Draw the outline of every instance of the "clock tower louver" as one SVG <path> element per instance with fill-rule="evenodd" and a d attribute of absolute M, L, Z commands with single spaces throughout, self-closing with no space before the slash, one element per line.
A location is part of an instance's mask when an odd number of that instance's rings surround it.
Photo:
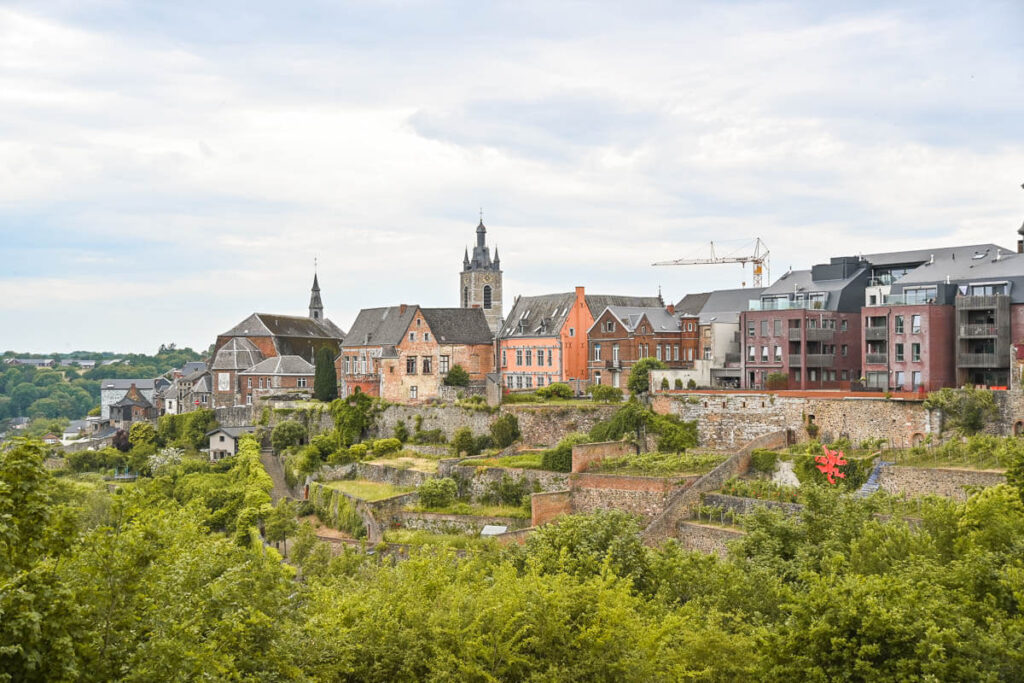
<path fill-rule="evenodd" d="M 476 242 L 471 256 L 467 248 L 464 254 L 463 268 L 460 274 L 460 307 L 465 308 L 479 308 L 483 309 L 489 327 L 496 336 L 502 325 L 502 274 L 497 247 L 492 261 L 489 248 L 486 244 L 486 228 L 481 219 L 476 229 Z"/>

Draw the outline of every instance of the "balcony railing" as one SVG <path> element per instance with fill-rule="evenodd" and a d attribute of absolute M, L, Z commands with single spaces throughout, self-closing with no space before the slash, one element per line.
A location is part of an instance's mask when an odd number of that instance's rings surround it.
<path fill-rule="evenodd" d="M 807 367 L 834 367 L 835 357 L 831 354 L 807 354 L 806 358 L 807 360 Z"/>
<path fill-rule="evenodd" d="M 995 308 L 998 306 L 1001 299 L 1009 300 L 1006 295 L 981 295 L 977 296 L 956 296 L 956 305 L 958 309 L 982 309 Z"/>
<path fill-rule="evenodd" d="M 791 300 L 749 300 L 748 311 L 773 311 L 796 310 L 825 310 L 825 302 L 821 301 L 815 301 L 801 300 L 797 301 Z"/>
<path fill-rule="evenodd" d="M 802 358 L 800 354 L 789 354 L 788 360 L 791 367 L 798 367 L 802 365 Z"/>
<path fill-rule="evenodd" d="M 870 365 L 883 365 L 887 363 L 888 356 L 884 353 L 867 353 L 865 359 L 866 363 Z"/>
<path fill-rule="evenodd" d="M 610 359 L 605 361 L 605 365 L 606 369 L 611 370 L 622 370 L 622 364 L 621 360 L 614 360 Z"/>
<path fill-rule="evenodd" d="M 958 367 L 979 367 L 988 368 L 1001 367 L 1007 364 L 1008 360 L 1001 359 L 999 354 L 993 353 L 958 353 Z"/>
<path fill-rule="evenodd" d="M 994 337 L 999 336 L 999 327 L 994 325 L 982 324 L 965 324 L 960 326 L 960 337 Z"/>
<path fill-rule="evenodd" d="M 876 327 L 864 327 L 866 341 L 867 340 L 886 340 L 888 332 L 887 327 L 881 326 Z"/>

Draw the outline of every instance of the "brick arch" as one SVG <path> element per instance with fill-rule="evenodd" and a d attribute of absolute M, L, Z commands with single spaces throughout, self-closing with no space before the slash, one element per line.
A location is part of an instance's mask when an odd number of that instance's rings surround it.
<path fill-rule="evenodd" d="M 1024 421 L 1019 420 L 1014 423 L 1013 432 L 1014 436 L 1020 436 L 1024 435 Z"/>
<path fill-rule="evenodd" d="M 911 438 L 911 446 L 918 446 L 923 445 L 925 439 L 925 435 L 920 432 L 915 432 Z"/>

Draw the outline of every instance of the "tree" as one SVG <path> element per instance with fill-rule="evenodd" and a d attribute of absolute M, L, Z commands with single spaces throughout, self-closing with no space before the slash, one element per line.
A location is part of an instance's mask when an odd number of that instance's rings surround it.
<path fill-rule="evenodd" d="M 451 504 L 454 500 L 458 491 L 456 483 L 453 479 L 447 477 L 438 479 L 430 479 L 421 484 L 417 491 L 420 503 L 427 508 L 442 508 Z"/>
<path fill-rule="evenodd" d="M 943 430 L 947 425 L 961 434 L 968 435 L 978 433 L 990 422 L 998 417 L 998 409 L 991 391 L 969 387 L 958 389 L 944 388 L 936 392 L 929 393 L 923 405 L 928 410 L 941 410 L 943 417 Z"/>
<path fill-rule="evenodd" d="M 273 430 L 271 436 L 271 443 L 275 451 L 279 453 L 293 446 L 300 445 L 307 437 L 307 429 L 300 423 L 293 420 L 286 420 L 277 425 Z"/>
<path fill-rule="evenodd" d="M 643 394 L 649 392 L 650 376 L 650 370 L 655 369 L 666 369 L 667 367 L 661 360 L 651 357 L 641 359 L 633 365 L 627 384 L 628 390 L 633 394 Z"/>
<path fill-rule="evenodd" d="M 516 441 L 521 435 L 518 418 L 514 414 L 508 413 L 498 418 L 490 427 L 490 432 L 494 442 L 498 448 L 506 448 Z"/>
<path fill-rule="evenodd" d="M 458 457 L 464 453 L 468 456 L 476 455 L 475 442 L 471 428 L 467 427 L 460 427 L 454 434 L 451 443 L 451 451 L 454 456 Z"/>
<path fill-rule="evenodd" d="M 329 402 L 338 398 L 337 375 L 333 357 L 329 349 L 324 347 L 317 352 L 316 358 L 313 397 L 324 402 Z"/>
<path fill-rule="evenodd" d="M 154 445 L 156 442 L 156 432 L 152 424 L 145 422 L 136 422 L 131 425 L 129 433 L 129 441 L 133 447 L 144 445 Z"/>
<path fill-rule="evenodd" d="M 266 518 L 265 531 L 267 540 L 274 543 L 283 542 L 285 555 L 287 553 L 287 539 L 297 531 L 299 526 L 296 517 L 297 506 L 289 498 L 282 498 Z"/>
<path fill-rule="evenodd" d="M 444 380 L 444 384 L 448 386 L 465 387 L 469 385 L 470 379 L 469 375 L 461 365 L 456 364 L 451 367 Z"/>

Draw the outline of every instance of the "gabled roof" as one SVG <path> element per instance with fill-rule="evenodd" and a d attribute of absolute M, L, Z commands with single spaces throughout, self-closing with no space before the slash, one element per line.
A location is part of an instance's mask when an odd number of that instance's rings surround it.
<path fill-rule="evenodd" d="M 192 362 L 187 362 L 182 366 L 181 371 L 182 376 L 188 376 L 195 373 L 207 370 L 207 366 L 205 362 L 201 361 L 194 361 Z"/>
<path fill-rule="evenodd" d="M 585 294 L 584 299 L 593 317 L 600 315 L 604 309 L 611 306 L 663 308 L 664 304 L 660 298 L 656 296 L 640 296 Z"/>
<path fill-rule="evenodd" d="M 235 439 L 239 438 L 241 435 L 254 433 L 256 430 L 256 426 L 239 426 L 237 427 L 219 427 L 206 433 L 206 436 L 210 436 L 217 433 L 222 432 Z"/>
<path fill-rule="evenodd" d="M 703 293 L 694 293 L 685 295 L 676 305 L 675 309 L 677 313 L 682 313 L 690 315 L 698 315 L 711 295 L 711 292 L 705 292 Z"/>
<path fill-rule="evenodd" d="M 934 262 L 926 262 L 895 282 L 893 286 L 893 292 L 904 292 L 906 287 L 945 283 L 948 277 L 949 283 L 955 285 L 1005 281 L 1011 284 L 1008 290 L 1012 303 L 1024 303 L 1024 255 L 995 248 L 988 250 L 978 250 L 972 247 L 961 253 L 945 257 L 936 256 Z"/>
<path fill-rule="evenodd" d="M 964 253 L 983 252 L 988 251 L 994 255 L 1000 249 L 1005 253 L 1010 253 L 1010 250 L 1004 249 L 994 244 L 983 244 L 933 248 L 878 253 L 863 255 L 862 258 L 875 266 L 898 265 L 928 262 L 933 257 L 937 259 L 948 259 L 954 253 L 959 254 Z"/>
<path fill-rule="evenodd" d="M 634 332 L 642 320 L 646 319 L 650 324 L 654 333 L 680 331 L 680 320 L 661 307 L 639 307 L 609 306 L 604 310 L 611 313 L 630 333 Z M 598 319 L 604 316 L 606 312 L 602 311 L 601 315 L 595 316 L 595 326 Z"/>
<path fill-rule="evenodd" d="M 134 399 L 127 395 L 120 400 L 112 405 L 112 407 L 141 406 L 139 407 L 151 408 L 152 404 L 142 396 L 140 399 Z"/>
<path fill-rule="evenodd" d="M 490 344 L 493 340 L 493 336 L 482 308 L 421 308 L 421 312 L 438 342 L 449 344 Z"/>
<path fill-rule="evenodd" d="M 105 379 L 101 381 L 101 390 L 128 390 L 133 383 L 139 391 L 148 390 L 152 390 L 155 388 L 153 379 Z"/>
<path fill-rule="evenodd" d="M 418 308 L 414 305 L 406 305 L 403 312 L 401 306 L 362 309 L 359 313 L 341 347 L 348 347 L 397 345 L 402 339 Z"/>
<path fill-rule="evenodd" d="M 212 389 L 212 383 L 210 374 L 208 372 L 201 374 L 192 386 L 192 393 L 210 393 Z"/>
<path fill-rule="evenodd" d="M 212 365 L 212 370 L 244 370 L 262 361 L 264 357 L 258 348 L 250 341 L 243 337 L 234 337 L 225 344 L 216 353 Z"/>
<path fill-rule="evenodd" d="M 315 367 L 299 356 L 287 355 L 269 358 L 245 370 L 240 374 L 281 375 L 314 375 Z"/>
<path fill-rule="evenodd" d="M 253 313 L 221 336 L 235 337 L 244 336 L 271 336 L 318 339 L 339 339 L 345 336 L 336 334 L 342 330 L 332 323 L 329 328 L 323 321 L 319 321 L 306 317 L 259 313 Z"/>
<path fill-rule="evenodd" d="M 532 296 L 521 296 L 516 301 L 499 333 L 499 338 L 520 337 L 557 337 L 575 301 L 575 292 Z"/>
<path fill-rule="evenodd" d="M 747 310 L 750 301 L 759 299 L 765 288 L 738 288 L 736 289 L 716 290 L 709 293 L 708 297 L 699 314 L 701 324 L 724 323 L 738 323 L 740 312 Z"/>

